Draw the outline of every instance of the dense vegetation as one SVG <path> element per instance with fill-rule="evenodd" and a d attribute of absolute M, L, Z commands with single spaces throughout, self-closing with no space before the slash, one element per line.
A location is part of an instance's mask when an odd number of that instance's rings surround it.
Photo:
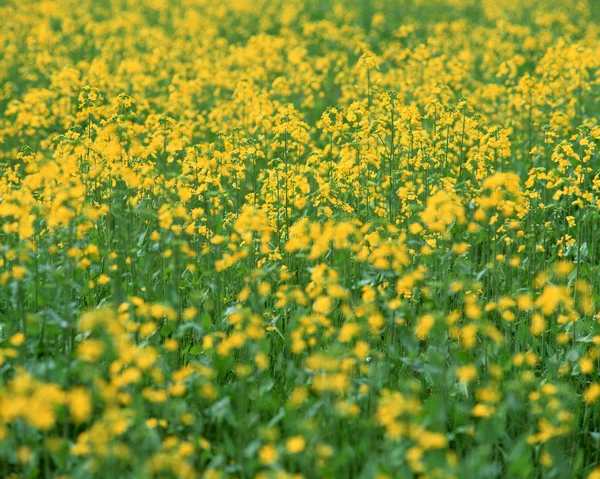
<path fill-rule="evenodd" d="M 0 373 L 0 477 L 408 478 L 600 478 L 600 328 L 598 312 L 600 273 L 600 174 L 599 143 L 600 45 L 597 2 L 580 0 L 367 0 L 326 2 L 305 0 L 5 0 L 0 7 Z"/>

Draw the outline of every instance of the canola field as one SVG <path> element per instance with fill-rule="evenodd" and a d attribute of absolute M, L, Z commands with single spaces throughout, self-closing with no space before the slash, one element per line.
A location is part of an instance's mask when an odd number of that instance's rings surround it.
<path fill-rule="evenodd" d="M 600 2 L 593 0 L 69 0 L 5 0 L 0 3 L 0 445 L 0 478 L 456 478 L 600 478 L 600 124 Z"/>

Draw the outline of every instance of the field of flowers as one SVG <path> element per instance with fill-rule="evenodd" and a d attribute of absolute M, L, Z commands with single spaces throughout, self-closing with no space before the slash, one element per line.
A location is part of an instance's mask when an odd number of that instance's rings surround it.
<path fill-rule="evenodd" d="M 5 0 L 0 3 L 0 477 L 5 478 L 471 478 L 600 478 L 600 158 L 596 147 L 600 141 L 600 2 L 589 0 Z"/>

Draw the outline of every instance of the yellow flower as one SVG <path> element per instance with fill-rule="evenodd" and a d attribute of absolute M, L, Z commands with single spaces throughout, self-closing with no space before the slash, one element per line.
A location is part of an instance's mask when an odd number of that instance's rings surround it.
<path fill-rule="evenodd" d="M 487 418 L 491 417 L 495 412 L 496 408 L 492 406 L 481 404 L 477 404 L 472 410 L 472 415 L 476 417 Z"/>
<path fill-rule="evenodd" d="M 332 309 L 332 299 L 327 296 L 320 296 L 314 301 L 313 306 L 313 311 L 320 314 L 328 314 Z"/>
<path fill-rule="evenodd" d="M 55 413 L 50 405 L 46 403 L 38 403 L 36 404 L 32 404 L 26 411 L 26 416 L 29 423 L 36 428 L 43 431 L 49 430 L 54 426 L 56 419 Z"/>
<path fill-rule="evenodd" d="M 415 438 L 424 449 L 439 449 L 447 447 L 447 439 L 444 434 L 424 430 L 416 432 Z"/>
<path fill-rule="evenodd" d="M 258 293 L 262 296 L 266 296 L 270 294 L 271 292 L 271 286 L 270 284 L 266 282 L 261 282 L 258 288 Z"/>
<path fill-rule="evenodd" d="M 295 387 L 292 391 L 288 398 L 288 402 L 291 406 L 295 406 L 295 407 L 299 406 L 307 399 L 308 395 L 306 388 L 302 387 Z"/>
<path fill-rule="evenodd" d="M 541 464 L 548 468 L 552 466 L 553 464 L 553 460 L 551 456 L 548 452 L 544 451 L 540 456 L 540 460 Z"/>
<path fill-rule="evenodd" d="M 270 465 L 274 463 L 278 460 L 278 453 L 276 449 L 273 445 L 269 444 L 262 446 L 259 452 L 259 458 L 261 463 L 266 465 Z"/>
<path fill-rule="evenodd" d="M 306 443 L 304 438 L 301 436 L 294 436 L 289 438 L 286 442 L 286 449 L 290 454 L 294 454 L 302 452 L 305 448 Z"/>
<path fill-rule="evenodd" d="M 197 314 L 197 309 L 194 307 L 188 307 L 182 314 L 182 318 L 186 321 L 192 320 Z"/>
<path fill-rule="evenodd" d="M 600 467 L 596 468 L 587 476 L 587 479 L 600 479 Z"/>
<path fill-rule="evenodd" d="M 95 362 L 103 355 L 105 348 L 103 343 L 99 340 L 91 339 L 82 341 L 77 348 L 77 356 L 82 360 L 88 362 Z"/>
<path fill-rule="evenodd" d="M 17 281 L 22 280 L 25 276 L 27 272 L 27 268 L 17 265 L 15 265 L 12 269 L 12 275 Z"/>
<path fill-rule="evenodd" d="M 555 273 L 560 277 L 566 277 L 574 270 L 575 266 L 572 262 L 563 260 L 555 263 L 554 266 Z"/>
<path fill-rule="evenodd" d="M 92 402 L 90 394 L 82 387 L 77 387 L 68 392 L 68 402 L 71 415 L 75 423 L 82 423 L 90 418 L 92 411 Z"/>
<path fill-rule="evenodd" d="M 584 393 L 584 401 L 588 404 L 592 404 L 596 402 L 600 396 L 600 384 L 598 383 L 593 383 L 588 387 Z"/>
<path fill-rule="evenodd" d="M 31 460 L 33 457 L 33 452 L 29 447 L 25 446 L 21 446 L 17 449 L 16 453 L 18 461 L 22 464 L 28 464 Z"/>
<path fill-rule="evenodd" d="M 354 348 L 354 353 L 357 358 L 363 360 L 367 358 L 370 349 L 369 344 L 364 341 L 360 340 L 362 341 L 357 341 L 357 342 Z"/>
<path fill-rule="evenodd" d="M 409 230 L 411 234 L 416 235 L 422 232 L 423 231 L 423 227 L 418 223 L 413 223 L 409 226 Z"/>
<path fill-rule="evenodd" d="M 414 334 L 417 338 L 421 340 L 425 339 L 428 335 L 435 322 L 434 316 L 430 314 L 427 314 L 422 316 L 418 319 Z"/>
<path fill-rule="evenodd" d="M 12 336 L 11 337 L 9 341 L 11 345 L 17 347 L 21 345 L 25 340 L 25 336 L 22 332 L 18 332 L 20 333 L 17 333 Z"/>
<path fill-rule="evenodd" d="M 546 322 L 543 317 L 543 316 L 538 313 L 534 313 L 531 318 L 531 322 L 530 331 L 533 336 L 538 336 L 543 333 L 546 327 Z"/>
<path fill-rule="evenodd" d="M 345 343 L 351 341 L 353 337 L 360 333 L 360 327 L 357 323 L 346 323 L 341 327 L 338 338 L 340 342 Z"/>
<path fill-rule="evenodd" d="M 266 369 L 268 367 L 269 363 L 268 357 L 263 353 L 258 353 L 255 357 L 255 362 L 258 368 L 262 370 L 262 369 Z"/>
<path fill-rule="evenodd" d="M 470 364 L 457 368 L 456 374 L 458 379 L 464 383 L 469 383 L 473 381 L 477 378 L 477 369 L 474 364 Z"/>
<path fill-rule="evenodd" d="M 583 374 L 591 374 L 594 370 L 594 364 L 592 360 L 588 358 L 581 358 L 579 362 L 580 369 Z"/>
<path fill-rule="evenodd" d="M 176 339 L 170 338 L 165 341 L 164 346 L 167 351 L 172 352 L 176 351 L 179 347 L 179 343 Z"/>
<path fill-rule="evenodd" d="M 385 321 L 382 315 L 378 313 L 369 316 L 367 320 L 371 334 L 374 335 L 378 334 L 385 324 Z"/>

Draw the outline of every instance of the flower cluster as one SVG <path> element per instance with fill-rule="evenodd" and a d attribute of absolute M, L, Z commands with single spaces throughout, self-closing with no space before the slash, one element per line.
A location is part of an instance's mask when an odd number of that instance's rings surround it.
<path fill-rule="evenodd" d="M 424 1 L 192 0 L 32 0 L 3 2 L 0 13 L 8 22 L 0 35 L 0 477 L 23 477 L 340 478 L 600 477 L 600 297 L 600 173 L 599 142 L 600 48 L 597 1 L 435 0 Z"/>

